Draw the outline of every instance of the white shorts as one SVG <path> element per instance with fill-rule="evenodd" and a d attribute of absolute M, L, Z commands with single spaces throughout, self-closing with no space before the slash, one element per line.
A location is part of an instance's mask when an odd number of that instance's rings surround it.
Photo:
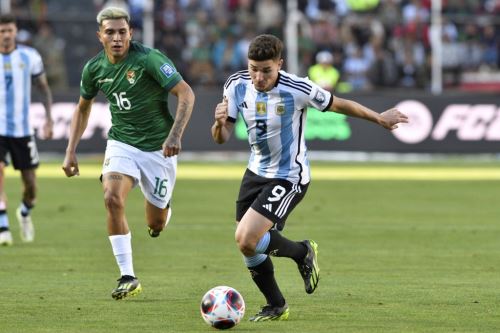
<path fill-rule="evenodd" d="M 102 171 L 103 175 L 111 172 L 115 172 L 131 176 L 134 180 L 134 186 L 139 185 L 146 199 L 153 205 L 162 209 L 166 208 L 170 201 L 174 187 L 176 178 L 177 156 L 169 157 L 164 157 L 161 150 L 150 152 L 144 152 L 132 146 L 113 140 L 108 140 L 104 160 Z"/>

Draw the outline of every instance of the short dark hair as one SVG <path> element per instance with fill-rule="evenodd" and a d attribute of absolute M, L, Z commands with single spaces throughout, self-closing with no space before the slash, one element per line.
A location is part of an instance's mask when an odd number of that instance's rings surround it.
<path fill-rule="evenodd" d="M 248 59 L 256 61 L 275 60 L 281 59 L 283 48 L 283 43 L 280 39 L 273 35 L 267 34 L 263 34 L 254 38 L 250 44 L 248 52 Z"/>
<path fill-rule="evenodd" d="M 7 24 L 12 23 L 16 24 L 16 17 L 14 15 L 10 14 L 2 14 L 4 15 L 0 15 L 0 24 Z"/>

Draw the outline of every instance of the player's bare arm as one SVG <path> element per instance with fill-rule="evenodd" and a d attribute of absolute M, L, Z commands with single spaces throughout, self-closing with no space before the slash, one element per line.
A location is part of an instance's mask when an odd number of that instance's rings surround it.
<path fill-rule="evenodd" d="M 80 97 L 78 105 L 73 115 L 71 123 L 70 130 L 68 145 L 66 151 L 65 157 L 62 168 L 68 178 L 79 174 L 78 162 L 76 156 L 76 148 L 87 126 L 92 104 L 95 99 L 87 100 L 81 97 Z"/>
<path fill-rule="evenodd" d="M 225 143 L 230 137 L 234 127 L 234 123 L 227 121 L 228 115 L 228 103 L 226 97 L 224 97 L 221 103 L 217 104 L 214 115 L 215 121 L 211 129 L 212 136 L 215 142 L 219 144 Z"/>
<path fill-rule="evenodd" d="M 40 91 L 42 99 L 42 103 L 44 107 L 45 111 L 45 116 L 46 120 L 43 129 L 43 134 L 45 139 L 51 139 L 53 135 L 53 120 L 51 114 L 51 107 L 53 103 L 52 93 L 50 88 L 45 74 L 42 74 L 34 79 L 34 83 L 38 90 Z"/>
<path fill-rule="evenodd" d="M 381 113 L 378 113 L 358 103 L 351 100 L 334 97 L 333 102 L 329 110 L 335 112 L 344 114 L 350 116 L 368 120 L 378 124 L 387 129 L 392 130 L 397 128 L 399 123 L 408 123 L 408 117 L 395 108 L 390 109 Z"/>
<path fill-rule="evenodd" d="M 181 81 L 169 91 L 178 98 L 175 120 L 170 132 L 163 145 L 163 153 L 165 157 L 173 156 L 179 154 L 181 147 L 181 139 L 186 126 L 191 116 L 195 100 L 195 96 L 190 86 L 185 81 Z"/>

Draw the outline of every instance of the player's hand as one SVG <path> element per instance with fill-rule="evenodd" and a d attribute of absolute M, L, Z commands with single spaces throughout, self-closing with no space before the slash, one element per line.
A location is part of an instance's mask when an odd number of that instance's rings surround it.
<path fill-rule="evenodd" d="M 51 139 L 53 136 L 53 121 L 50 119 L 46 121 L 43 128 L 44 138 L 45 139 Z"/>
<path fill-rule="evenodd" d="M 214 117 L 217 124 L 220 127 L 224 126 L 228 117 L 228 102 L 226 97 L 224 95 L 222 102 L 217 104 Z"/>
<path fill-rule="evenodd" d="M 77 160 L 75 155 L 73 154 L 66 154 L 62 167 L 62 168 L 64 172 L 67 177 L 78 176 L 79 176 L 79 169 Z"/>
<path fill-rule="evenodd" d="M 402 113 L 397 109 L 396 108 L 392 108 L 380 114 L 381 118 L 381 120 L 380 124 L 385 128 L 391 130 L 398 128 L 397 124 L 402 123 L 408 123 L 408 116 Z"/>
<path fill-rule="evenodd" d="M 172 131 L 171 133 L 167 138 L 162 146 L 163 152 L 164 157 L 170 157 L 176 155 L 178 155 L 181 149 L 181 143 L 180 138 L 179 138 L 172 134 Z"/>

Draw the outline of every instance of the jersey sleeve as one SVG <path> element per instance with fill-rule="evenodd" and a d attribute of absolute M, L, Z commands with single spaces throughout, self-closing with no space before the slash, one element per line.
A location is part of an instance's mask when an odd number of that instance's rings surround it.
<path fill-rule="evenodd" d="M 38 51 L 34 49 L 32 49 L 31 56 L 32 59 L 31 74 L 32 77 L 37 77 L 44 73 L 44 67 L 42 58 Z"/>
<path fill-rule="evenodd" d="M 309 80 L 312 88 L 309 96 L 309 100 L 308 105 L 317 109 L 323 112 L 327 111 L 333 102 L 333 95 L 328 91 L 322 88 L 318 85 Z"/>
<path fill-rule="evenodd" d="M 226 97 L 228 104 L 228 118 L 227 120 L 234 123 L 236 121 L 238 114 L 238 109 L 236 103 L 234 88 L 234 85 L 230 84 L 230 85 L 224 88 L 223 95 L 225 99 Z"/>
<path fill-rule="evenodd" d="M 84 99 L 89 100 L 93 99 L 97 94 L 98 92 L 98 87 L 96 87 L 95 83 L 92 77 L 89 64 L 87 63 L 84 68 L 82 74 L 82 76 L 80 84 L 80 94 Z"/>
<path fill-rule="evenodd" d="M 154 48 L 147 56 L 145 65 L 146 71 L 151 76 L 159 83 L 161 87 L 165 88 L 167 91 L 171 89 L 178 83 L 183 79 L 182 77 L 175 67 L 171 60 L 163 54 Z"/>

